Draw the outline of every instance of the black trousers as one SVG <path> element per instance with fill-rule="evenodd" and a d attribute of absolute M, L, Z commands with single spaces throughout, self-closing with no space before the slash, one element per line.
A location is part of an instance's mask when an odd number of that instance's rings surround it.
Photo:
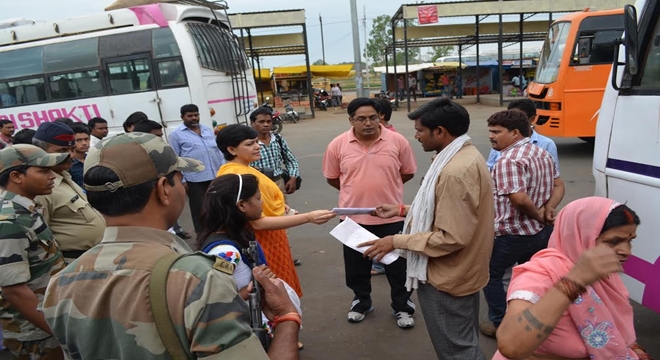
<path fill-rule="evenodd" d="M 188 186 L 188 192 L 189 204 L 191 212 L 192 219 L 195 232 L 198 233 L 201 231 L 200 219 L 202 210 L 203 202 L 204 197 L 207 189 L 210 185 L 212 181 L 206 181 L 204 182 L 187 182 Z"/>
<path fill-rule="evenodd" d="M 344 245 L 344 260 L 345 266 L 346 284 L 354 293 L 354 300 L 360 300 L 353 308 L 354 311 L 365 312 L 372 306 L 371 293 L 371 276 L 372 260 L 363 256 L 363 254 Z M 391 288 L 391 307 L 396 312 L 402 311 L 410 313 L 414 313 L 414 306 L 410 300 L 411 293 L 406 290 L 405 286 L 407 266 L 406 259 L 401 257 L 389 265 L 384 265 L 385 269 L 385 273 Z M 379 225 L 360 225 L 380 238 L 400 233 L 403 228 L 403 221 L 394 223 Z"/>

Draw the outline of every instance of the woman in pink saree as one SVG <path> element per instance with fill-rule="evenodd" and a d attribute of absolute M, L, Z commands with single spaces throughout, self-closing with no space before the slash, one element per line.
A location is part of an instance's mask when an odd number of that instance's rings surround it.
<path fill-rule="evenodd" d="M 497 332 L 498 350 L 493 360 L 516 359 L 576 359 L 609 360 L 651 359 L 637 344 L 633 321 L 633 311 L 628 299 L 628 292 L 618 273 L 623 270 L 622 266 L 631 253 L 631 242 L 636 236 L 636 230 L 640 220 L 633 210 L 612 200 L 598 197 L 591 197 L 577 200 L 569 204 L 559 213 L 547 249 L 538 252 L 529 262 L 515 267 L 507 295 L 508 305 L 507 312 Z"/>

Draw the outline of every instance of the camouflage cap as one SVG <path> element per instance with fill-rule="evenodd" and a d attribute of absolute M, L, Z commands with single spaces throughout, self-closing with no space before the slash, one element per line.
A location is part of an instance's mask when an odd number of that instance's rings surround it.
<path fill-rule="evenodd" d="M 63 162 L 69 157 L 69 153 L 48 153 L 40 148 L 33 145 L 25 144 L 18 144 L 6 147 L 0 151 L 0 174 L 11 168 L 24 165 L 28 166 L 43 167 L 53 167 Z"/>
<path fill-rule="evenodd" d="M 198 172 L 203 171 L 205 167 L 200 161 L 188 158 L 178 157 L 170 146 L 161 138 L 148 133 L 128 133 L 109 138 L 96 144 L 89 152 L 84 163 L 84 173 L 94 166 L 100 166 L 110 169 L 118 175 L 119 181 L 95 186 L 84 184 L 86 190 L 95 192 L 108 191 L 113 192 L 120 188 L 126 188 L 142 184 L 159 178 L 175 171 L 188 172 Z"/>

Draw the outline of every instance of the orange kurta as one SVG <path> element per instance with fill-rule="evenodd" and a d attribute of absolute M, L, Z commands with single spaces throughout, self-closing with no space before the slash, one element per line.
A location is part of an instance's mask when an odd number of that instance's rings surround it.
<path fill-rule="evenodd" d="M 291 253 L 286 230 L 262 230 L 260 231 L 255 231 L 256 238 L 263 250 L 270 269 L 281 279 L 286 282 L 295 290 L 299 297 L 303 297 L 300 282 L 295 268 L 293 262 L 293 258 Z M 228 174 L 251 174 L 257 177 L 259 182 L 259 189 L 261 193 L 263 210 L 264 216 L 282 216 L 285 212 L 285 205 L 284 196 L 278 186 L 274 182 L 257 170 L 252 167 L 232 162 L 228 162 L 219 169 L 217 176 Z"/>

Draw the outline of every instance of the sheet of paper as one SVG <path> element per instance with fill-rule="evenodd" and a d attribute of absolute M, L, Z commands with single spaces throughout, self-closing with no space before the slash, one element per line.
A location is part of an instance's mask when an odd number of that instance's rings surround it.
<path fill-rule="evenodd" d="M 331 235 L 347 246 L 363 254 L 369 247 L 367 246 L 360 248 L 356 246 L 367 241 L 379 239 L 379 237 L 368 231 L 352 220 L 348 217 L 330 232 Z M 380 261 L 385 264 L 388 265 L 397 260 L 399 256 L 397 252 L 393 251 L 385 255 Z"/>
<path fill-rule="evenodd" d="M 376 210 L 376 208 L 333 208 L 332 211 L 338 215 L 352 215 L 365 214 L 369 214 Z"/>

